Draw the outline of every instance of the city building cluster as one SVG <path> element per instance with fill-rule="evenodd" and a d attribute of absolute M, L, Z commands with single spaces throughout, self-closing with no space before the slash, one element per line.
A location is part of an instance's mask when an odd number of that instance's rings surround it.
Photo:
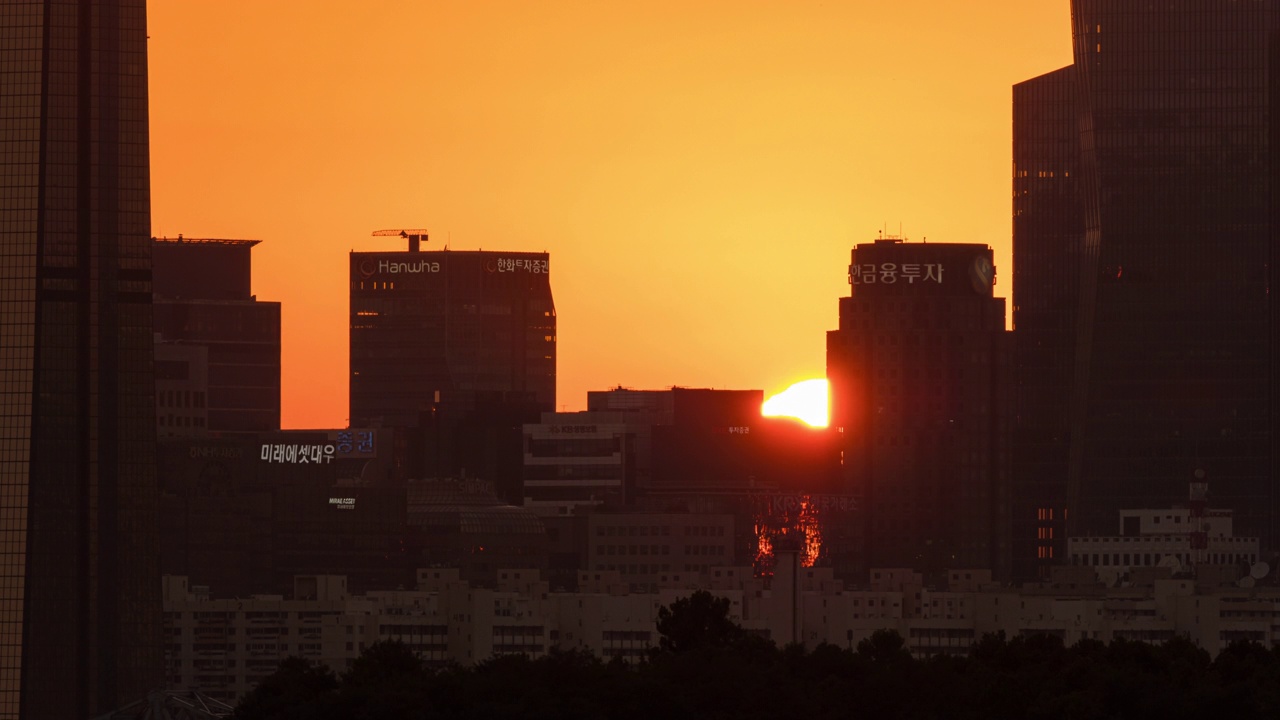
<path fill-rule="evenodd" d="M 823 643 L 851 649 L 880 630 L 893 630 L 906 640 L 906 648 L 919 659 L 938 654 L 965 655 L 986 634 L 1015 638 L 1038 634 L 1054 635 L 1068 646 L 1087 638 L 1105 643 L 1117 639 L 1160 643 L 1180 636 L 1215 656 L 1234 641 L 1280 644 L 1280 588 L 1242 588 L 1217 571 L 1177 577 L 1166 567 L 1136 572 L 1126 587 L 1105 587 L 1088 568 L 1058 567 L 1048 581 L 1016 588 L 992 581 L 990 570 L 952 570 L 941 587 L 925 586 L 920 572 L 873 569 L 866 584 L 851 588 L 834 579 L 831 568 L 802 568 L 795 554 L 785 555 L 769 581 L 756 576 L 751 567 L 712 566 L 703 572 L 669 575 L 649 590 L 634 593 L 617 571 L 581 572 L 577 592 L 553 592 L 537 570 L 500 570 L 496 585 L 480 588 L 461 579 L 458 569 L 419 570 L 415 588 L 351 595 L 342 576 L 297 576 L 292 594 L 210 600 L 208 587 L 191 587 L 185 577 L 165 577 L 166 675 L 171 686 L 192 689 L 230 703 L 242 697 L 288 657 L 301 657 L 341 673 L 374 642 L 401 641 L 431 666 L 473 665 L 496 656 L 518 654 L 538 659 L 555 650 L 577 650 L 634 663 L 646 657 L 659 645 L 654 623 L 658 610 L 699 589 L 729 600 L 731 619 L 749 632 L 781 644 L 800 643 L 811 650 Z"/>

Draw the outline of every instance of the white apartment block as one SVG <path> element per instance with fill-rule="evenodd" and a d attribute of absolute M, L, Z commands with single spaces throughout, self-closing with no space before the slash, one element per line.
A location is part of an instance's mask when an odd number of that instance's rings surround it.
<path fill-rule="evenodd" d="M 1113 536 L 1068 537 L 1067 555 L 1070 565 L 1091 567 L 1108 586 L 1122 584 L 1135 569 L 1161 567 L 1175 570 L 1206 565 L 1248 567 L 1259 563 L 1260 543 L 1257 537 L 1234 537 L 1231 510 L 1205 509 L 1195 498 L 1204 498 L 1203 486 L 1192 485 L 1192 506 L 1161 509 L 1122 510 L 1119 514 L 1118 534 Z"/>
<path fill-rule="evenodd" d="M 209 600 L 191 591 L 183 577 L 166 577 L 164 595 L 166 655 L 170 687 L 196 690 L 233 703 L 289 656 L 300 656 L 341 672 L 370 644 L 393 637 L 406 643 L 429 663 L 471 665 L 503 653 L 539 657 L 554 648 L 586 650 L 602 658 L 638 659 L 659 643 L 655 623 L 658 609 L 702 588 L 731 601 L 731 617 L 746 629 L 783 645 L 797 640 L 810 648 L 824 642 L 851 649 L 878 630 L 891 629 L 902 635 L 917 658 L 940 653 L 963 654 L 986 634 L 1003 632 L 1007 638 L 1046 632 L 1070 645 L 1087 638 L 1107 642 L 1117 637 L 1158 643 L 1181 635 L 1214 655 L 1238 638 L 1280 646 L 1280 587 L 1238 588 L 1230 576 L 1212 584 L 1174 576 L 1165 568 L 1145 571 L 1133 588 L 1106 588 L 1087 567 L 1064 567 L 1055 582 L 1019 590 L 992 584 L 989 571 L 951 571 L 947 590 L 924 588 L 919 574 L 906 570 L 875 570 L 867 587 L 848 589 L 832 578 L 830 569 L 802 568 L 794 572 L 792 560 L 784 555 L 772 580 L 753 577 L 749 567 L 713 567 L 699 573 L 674 573 L 653 592 L 634 593 L 617 571 L 582 571 L 577 593 L 551 593 L 537 570 L 500 570 L 497 589 L 477 589 L 460 580 L 457 569 L 420 570 L 416 589 L 349 596 L 340 576 L 302 576 L 296 582 L 294 600 L 271 595 L 235 600 Z"/>

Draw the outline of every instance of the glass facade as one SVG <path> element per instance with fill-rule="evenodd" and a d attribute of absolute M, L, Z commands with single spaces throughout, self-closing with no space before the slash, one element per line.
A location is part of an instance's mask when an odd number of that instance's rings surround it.
<path fill-rule="evenodd" d="M 420 425 L 436 407 L 460 413 L 473 412 L 478 401 L 528 401 L 544 412 L 554 408 L 556 385 L 556 319 L 549 279 L 549 256 L 544 253 L 513 253 L 478 251 L 440 251 L 388 253 L 350 253 L 350 414 L 352 423 L 407 427 Z"/>
<path fill-rule="evenodd" d="M 0 717 L 88 717 L 142 696 L 162 679 L 155 482 L 145 4 L 142 0 L 49 2 L 0 2 L 0 196 L 0 424 L 4 425 L 0 463 Z"/>
<path fill-rule="evenodd" d="M 1239 532 L 1276 547 L 1273 456 L 1275 297 L 1269 290 L 1274 270 L 1276 161 L 1271 150 L 1275 130 L 1276 40 L 1280 8 L 1270 0 L 1076 1 L 1072 3 L 1074 65 L 1015 88 L 1014 194 L 1015 324 L 1020 365 L 1017 527 L 1019 568 L 1033 568 L 1047 547 L 1032 536 L 1052 528 L 1037 519 L 1050 512 L 1069 534 L 1112 534 L 1119 509 L 1161 507 L 1183 497 L 1197 470 L 1205 471 L 1215 505 L 1233 508 Z"/>
<path fill-rule="evenodd" d="M 1017 360 L 1012 370 L 1017 409 L 1013 416 L 1012 433 L 1014 495 L 1011 527 L 1014 575 L 1021 579 L 1046 577 L 1050 566 L 1063 555 L 1066 545 L 1064 517 L 1070 433 L 1068 413 L 1075 370 L 1075 346 L 1084 228 L 1081 194 L 1075 70 L 1070 66 L 1014 86 L 1014 145 L 1013 216 L 1014 238 L 1014 317 Z"/>

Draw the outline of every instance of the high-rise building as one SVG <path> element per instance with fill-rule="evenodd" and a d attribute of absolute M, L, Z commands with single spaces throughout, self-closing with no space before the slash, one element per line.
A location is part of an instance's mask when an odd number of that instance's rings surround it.
<path fill-rule="evenodd" d="M 1011 526 L 1014 576 L 1023 580 L 1047 578 L 1051 566 L 1062 559 L 1066 550 L 1066 493 L 1071 435 L 1070 403 L 1076 368 L 1075 348 L 1085 221 L 1080 189 L 1079 135 L 1074 68 L 1067 67 L 1014 86 L 1014 297 L 1015 359 L 1013 371 L 1015 412 L 1012 430 L 1013 484 Z"/>
<path fill-rule="evenodd" d="M 951 568 L 990 568 L 998 579 L 1008 575 L 1008 346 L 1004 300 L 993 296 L 995 273 L 992 248 L 978 244 L 907 243 L 893 237 L 855 247 L 849 270 L 852 294 L 840 299 L 839 328 L 828 333 L 827 373 L 831 388 L 832 427 L 841 439 L 844 490 L 855 496 L 861 567 L 909 567 L 934 577 Z"/>
<path fill-rule="evenodd" d="M 1234 510 L 1237 528 L 1275 550 L 1278 535 L 1275 451 L 1277 314 L 1275 304 L 1278 170 L 1275 153 L 1280 95 L 1280 6 L 1265 0 L 1200 0 L 1188 3 L 1076 0 L 1072 4 L 1074 64 L 1014 87 L 1014 317 L 1018 366 L 1014 521 L 1017 575 L 1033 578 L 1061 559 L 1066 535 L 1106 534 L 1122 509 L 1164 506 L 1179 497 L 1197 470 L 1207 474 L 1213 504 Z"/>
<path fill-rule="evenodd" d="M 350 256 L 350 415 L 352 424 L 408 427 L 429 424 L 434 413 L 460 419 L 483 411 L 486 406 L 534 405 L 534 414 L 554 409 L 556 385 L 556 319 L 549 278 L 549 255 L 538 253 L 445 250 L 426 252 L 352 252 Z M 520 432 L 518 424 L 514 436 L 518 466 Z"/>
<path fill-rule="evenodd" d="M 163 681 L 160 591 L 157 547 L 148 124 L 146 7 L 143 0 L 44 1 L 0 3 L 0 135 L 0 352 L 0 694 L 0 718 L 93 717 L 140 697 Z"/>
<path fill-rule="evenodd" d="M 229 432 L 250 433 L 275 431 L 280 428 L 281 346 L 281 303 L 259 301 L 250 291 L 251 272 L 250 253 L 258 240 L 194 239 L 153 240 L 158 432 L 161 437 L 186 436 Z"/>
<path fill-rule="evenodd" d="M 510 503 L 521 503 L 523 427 L 554 407 L 556 391 L 556 318 L 549 277 L 549 256 L 545 253 L 473 251 L 417 251 L 425 235 L 410 235 L 409 252 L 352 252 L 350 258 L 350 422 L 371 427 L 419 428 L 422 477 L 478 478 L 490 482 L 498 496 Z"/>

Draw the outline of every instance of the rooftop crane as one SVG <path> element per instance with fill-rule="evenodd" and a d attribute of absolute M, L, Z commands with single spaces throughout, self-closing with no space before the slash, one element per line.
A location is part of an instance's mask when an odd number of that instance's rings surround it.
<path fill-rule="evenodd" d="M 409 252 L 418 252 L 420 249 L 420 242 L 428 240 L 428 231 L 425 229 L 387 229 L 374 231 L 371 236 L 395 236 L 407 239 L 409 240 Z"/>

